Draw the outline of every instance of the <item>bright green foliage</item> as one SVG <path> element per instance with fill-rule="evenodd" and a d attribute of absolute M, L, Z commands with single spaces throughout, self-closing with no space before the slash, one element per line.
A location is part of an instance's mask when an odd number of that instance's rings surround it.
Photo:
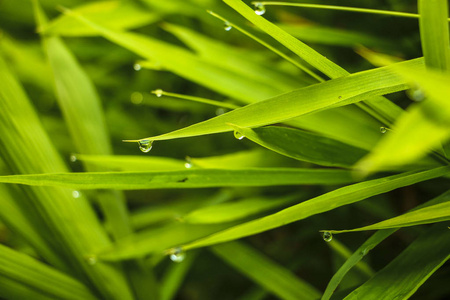
<path fill-rule="evenodd" d="M 295 2 L 255 2 L 236 0 L 131 0 L 127 1 L 35 0 L 26 1 L 0 0 L 0 299 L 255 299 L 446 299 L 450 297 L 449 275 L 450 165 L 450 45 L 448 0 L 386 1 L 367 0 L 355 7 Z"/>

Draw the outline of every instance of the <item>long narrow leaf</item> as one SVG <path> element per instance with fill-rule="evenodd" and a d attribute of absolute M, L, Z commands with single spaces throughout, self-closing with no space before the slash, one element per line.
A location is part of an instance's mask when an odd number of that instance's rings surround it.
<path fill-rule="evenodd" d="M 14 281 L 45 296 L 64 299 L 95 299 L 97 298 L 84 284 L 24 254 L 19 253 L 0 244 L 0 283 L 3 277 Z M 13 297 L 17 299 L 21 298 L 21 289 Z M 15 293 L 11 290 L 11 294 Z M 4 295 L 2 290 L 1 294 Z"/>
<path fill-rule="evenodd" d="M 211 247 L 212 252 L 220 257 L 226 262 L 257 283 L 282 299 L 290 299 L 294 300 L 303 299 L 318 299 L 319 293 L 316 289 L 306 282 L 296 277 L 288 270 L 284 268 L 250 247 L 238 242 L 233 242 Z"/>
<path fill-rule="evenodd" d="M 185 250 L 217 244 L 237 239 L 262 232 L 288 224 L 318 214 L 346 205 L 363 200 L 372 196 L 387 192 L 397 188 L 446 175 L 450 172 L 450 167 L 443 167 L 416 173 L 406 173 L 359 183 L 341 188 L 293 206 L 271 215 L 231 228 L 208 237 L 183 246 Z"/>
<path fill-rule="evenodd" d="M 369 299 L 367 300 L 384 298 L 389 299 L 408 299 L 432 274 L 450 258 L 450 240 L 448 237 L 448 227 L 441 224 L 436 224 L 426 231 L 395 259 L 388 265 L 380 271 L 371 279 L 348 295 L 345 299 Z"/>
<path fill-rule="evenodd" d="M 38 186 L 51 186 L 68 187 L 78 189 L 103 189 L 107 188 L 120 190 L 141 189 L 180 188 L 198 188 L 232 186 L 267 186 L 313 184 L 340 184 L 352 182 L 351 172 L 342 170 L 298 169 L 253 168 L 240 170 L 212 169 L 205 169 L 164 172 L 105 172 L 48 174 L 24 175 L 0 176 L 0 182 L 7 183 L 14 183 Z"/>

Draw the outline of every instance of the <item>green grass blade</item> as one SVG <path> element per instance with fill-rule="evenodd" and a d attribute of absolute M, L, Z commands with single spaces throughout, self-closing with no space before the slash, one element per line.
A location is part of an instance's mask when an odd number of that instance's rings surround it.
<path fill-rule="evenodd" d="M 254 3 L 261 3 L 262 5 L 273 6 L 288 6 L 305 8 L 320 9 L 334 10 L 341 11 L 354 12 L 361 13 L 378 14 L 388 16 L 402 17 L 411 18 L 419 18 L 418 14 L 409 13 L 393 11 L 375 9 L 359 8 L 355 7 L 337 6 L 332 5 L 310 4 L 299 3 L 285 2 L 280 2 L 265 1 L 261 2 L 251 2 Z"/>
<path fill-rule="evenodd" d="M 448 104 L 448 98 L 450 95 L 450 89 L 448 84 L 450 77 L 430 70 L 418 72 L 409 68 L 400 68 L 395 71 L 409 81 L 418 83 L 424 91 L 429 97 L 421 103 L 411 106 L 407 113 L 401 116 L 393 130 L 386 133 L 384 137 L 368 156 L 358 163 L 358 167 L 365 172 L 373 171 L 388 166 L 399 166 L 419 159 L 450 137 L 449 123 L 450 117 L 450 108 Z"/>
<path fill-rule="evenodd" d="M 207 37 L 196 32 L 180 26 L 169 24 L 164 24 L 163 28 L 176 36 L 201 56 L 210 62 L 217 65 L 230 70 L 241 76 L 254 79 L 265 85 L 273 86 L 282 91 L 287 91 L 305 85 L 293 78 L 284 72 L 280 71 L 275 68 L 271 68 L 259 61 L 255 61 L 251 58 L 254 53 L 233 47 L 218 40 Z M 238 29 L 235 24 L 234 28 Z"/>
<path fill-rule="evenodd" d="M 121 190 L 144 189 L 179 188 L 199 188 L 233 186 L 265 186 L 288 185 L 317 184 L 342 184 L 354 181 L 350 171 L 338 170 L 316 169 L 276 168 L 254 168 L 241 170 L 223 169 L 204 169 L 161 172 L 99 172 L 22 175 L 0 176 L 0 182 L 7 183 L 14 183 L 37 186 L 54 186 L 79 189 L 116 189 Z"/>
<path fill-rule="evenodd" d="M 430 228 L 412 243 L 398 256 L 389 264 L 364 284 L 355 290 L 344 299 L 367 299 L 367 300 L 384 298 L 389 299 L 408 299 L 432 274 L 450 258 L 450 240 L 448 237 L 448 227 L 441 224 L 436 224 Z"/>
<path fill-rule="evenodd" d="M 70 299 L 97 299 L 86 286 L 80 282 L 26 255 L 13 250 L 0 244 L 0 283 L 3 277 L 12 280 L 49 298 Z M 16 294 L 12 297 L 17 299 L 21 297 L 21 290 L 18 290 Z M 4 296 L 3 291 L 2 289 L 2 296 Z"/>
<path fill-rule="evenodd" d="M 113 261 L 125 260 L 138 257 L 142 257 L 151 254 L 159 255 L 164 254 L 171 254 L 173 248 L 185 243 L 207 236 L 231 226 L 236 223 L 213 224 L 201 225 L 181 223 L 174 223 L 158 228 L 145 230 L 118 241 L 111 247 L 100 249 L 97 255 L 99 259 Z"/>
<path fill-rule="evenodd" d="M 244 199 L 237 201 L 221 203 L 217 205 L 205 206 L 193 211 L 182 217 L 182 220 L 188 223 L 195 224 L 204 224 L 230 222 L 238 220 L 260 213 L 273 209 L 284 206 L 301 198 L 301 195 L 288 196 L 275 198 L 267 198 L 259 197 Z"/>
<path fill-rule="evenodd" d="M 416 210 L 412 212 L 407 213 L 400 216 L 370 225 L 355 229 L 349 230 L 329 230 L 329 232 L 335 233 L 339 233 L 360 231 L 375 230 L 406 227 L 439 222 L 446 221 L 450 220 L 450 201 L 439 204 Z"/>
<path fill-rule="evenodd" d="M 420 27 L 422 49 L 425 60 L 425 65 L 429 68 L 436 69 L 445 72 L 450 72 L 450 44 L 448 18 L 448 1 L 442 0 L 418 0 L 418 7 L 420 15 L 419 23 Z"/>
<path fill-rule="evenodd" d="M 340 283 L 346 274 L 356 265 L 361 261 L 363 257 L 367 255 L 369 251 L 376 247 L 380 243 L 389 236 L 397 230 L 395 229 L 391 230 L 387 230 L 379 231 L 374 234 L 357 249 L 346 261 L 333 276 L 328 285 L 321 299 L 324 300 L 329 300 Z"/>
<path fill-rule="evenodd" d="M 210 247 L 211 251 L 226 262 L 273 294 L 283 299 L 290 299 L 294 300 L 303 299 L 317 299 L 320 294 L 315 288 L 306 282 L 292 274 L 289 270 L 277 264 L 257 251 L 242 243 L 235 242 Z"/>
<path fill-rule="evenodd" d="M 372 196 L 387 192 L 397 188 L 410 185 L 419 182 L 443 176 L 449 173 L 450 167 L 442 167 L 422 172 L 414 173 L 406 173 L 363 182 L 347 186 L 325 194 L 293 206 L 271 215 L 231 228 L 208 237 L 183 246 L 184 250 L 212 245 L 237 239 L 262 232 L 288 224 L 318 214 L 335 209 L 335 208 L 354 203 L 363 200 Z"/>
<path fill-rule="evenodd" d="M 420 0 L 418 4 L 420 16 L 420 27 L 422 50 L 425 60 L 425 64 L 427 68 L 438 70 L 448 74 L 450 71 L 450 43 L 448 21 L 448 1 L 442 0 L 436 0 L 426 1 Z M 444 142 L 443 147 L 446 157 L 450 159 L 450 143 L 445 144 Z"/>
<path fill-rule="evenodd" d="M 74 9 L 74 12 L 84 15 L 94 22 L 106 27 L 118 30 L 131 29 L 136 28 L 158 21 L 160 18 L 159 14 L 151 11 L 133 1 L 98 1 L 92 3 L 84 4 Z M 86 25 L 76 21 L 72 18 L 65 15 L 61 15 L 48 24 L 40 24 L 40 31 L 50 35 L 79 36 L 91 36 L 98 35 L 97 31 Z"/>
<path fill-rule="evenodd" d="M 240 0 L 225 0 L 223 1 L 247 19 L 303 59 L 312 66 L 331 78 L 336 78 L 349 75 L 349 73 L 345 70 L 325 57 L 306 45 L 272 23 L 258 15 L 250 8 Z M 366 100 L 366 101 L 358 106 L 387 125 L 391 123 L 401 111 L 401 109 L 391 102 L 384 98 L 378 96 L 378 98 Z"/>
<path fill-rule="evenodd" d="M 26 195 L 17 190 L 13 191 L 12 189 L 8 190 L 6 186 L 0 184 L 0 219 L 9 229 L 18 234 L 33 247 L 42 258 L 55 267 L 66 272 L 70 268 L 49 246 L 37 230 L 36 227 L 38 220 L 34 219 L 32 215 L 29 214 L 25 215 L 19 204 L 23 202 L 15 199 L 26 199 Z"/>
<path fill-rule="evenodd" d="M 151 140 L 162 140 L 224 132 L 234 130 L 228 123 L 244 127 L 256 127 L 284 121 L 292 118 L 326 109 L 333 108 L 358 102 L 371 97 L 407 89 L 406 81 L 393 73 L 390 67 L 383 67 L 350 75 L 310 86 L 289 92 L 266 100 L 260 101 L 218 116 L 209 120 L 202 122 L 165 134 L 147 138 Z M 421 69 L 423 61 L 419 59 L 400 63 L 398 64 Z"/>
<path fill-rule="evenodd" d="M 288 128 L 271 126 L 267 127 L 251 129 L 237 126 L 232 126 L 241 134 L 252 141 L 268 149 L 292 158 L 313 163 L 324 166 L 350 167 L 357 161 L 365 155 L 365 151 L 319 135 L 298 130 Z"/>
<path fill-rule="evenodd" d="M 374 234 L 357 249 L 346 261 L 333 276 L 328 285 L 322 297 L 322 300 L 326 300 L 330 299 L 334 291 L 338 286 L 344 277 L 362 258 L 368 254 L 368 252 L 374 248 L 385 239 L 394 233 L 399 229 L 398 228 L 390 229 L 382 230 L 378 231 Z M 449 191 L 423 204 L 412 210 L 413 211 L 418 209 L 435 205 L 442 203 L 448 202 L 450 199 L 450 191 Z"/>
<path fill-rule="evenodd" d="M 128 285 L 118 267 L 109 264 L 99 263 L 93 267 L 85 259 L 88 254 L 101 247 L 105 247 L 111 243 L 96 217 L 86 198 L 82 196 L 76 199 L 72 197 L 71 191 L 57 188 L 37 188 L 25 189 L 30 201 L 27 209 L 33 209 L 39 212 L 40 224 L 47 243 L 54 249 L 58 249 L 58 253 L 65 259 L 69 260 L 73 266 L 72 272 L 82 277 L 86 276 L 91 279 L 104 297 L 128 299 L 132 297 Z M 0 100 L 2 107 L 0 111 L 0 128 L 9 128 L 0 135 L 0 150 L 3 159 L 7 162 L 9 167 L 17 173 L 36 173 L 67 172 L 67 168 L 56 150 L 51 143 L 26 95 L 17 81 L 10 72 L 2 57 L 0 57 L 0 79 L 2 86 L 0 90 Z M 16 141 L 26 141 L 29 146 L 25 152 L 22 144 Z"/>
<path fill-rule="evenodd" d="M 66 14 L 98 31 L 103 36 L 113 42 L 151 61 L 156 61 L 161 64 L 162 68 L 230 97 L 248 103 L 279 94 L 281 91 L 269 85 L 264 85 L 257 81 L 237 75 L 235 72 L 223 68 L 211 63 L 197 55 L 183 48 L 155 39 L 140 34 L 128 32 L 114 31 L 96 24 L 76 13 L 71 11 L 65 11 Z"/>
<path fill-rule="evenodd" d="M 151 92 L 159 97 L 164 96 L 162 95 L 191 101 L 204 104 L 231 109 L 235 109 L 239 107 L 239 106 L 230 103 L 212 100 L 203 98 L 185 95 L 174 93 L 163 91 L 159 89 Z"/>

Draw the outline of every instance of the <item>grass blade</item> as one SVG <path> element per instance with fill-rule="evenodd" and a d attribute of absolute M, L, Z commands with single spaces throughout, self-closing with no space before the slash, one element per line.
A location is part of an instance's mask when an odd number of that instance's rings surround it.
<path fill-rule="evenodd" d="M 277 264 L 257 251 L 242 243 L 236 242 L 233 242 L 211 247 L 211 251 L 226 262 L 273 294 L 283 299 L 290 299 L 294 300 L 303 299 L 318 299 L 319 293 L 316 289 L 306 282 L 295 276 L 288 270 Z"/>
<path fill-rule="evenodd" d="M 84 284 L 26 255 L 13 250 L 0 244 L 0 286 L 2 285 L 1 281 L 6 278 L 15 282 L 21 285 L 26 289 L 30 289 L 39 294 L 48 298 L 71 299 L 98 299 Z M 21 290 L 15 290 L 6 291 L 2 289 L 2 297 L 6 294 L 11 293 L 8 298 L 11 299 L 13 298 L 18 299 L 24 296 Z"/>
<path fill-rule="evenodd" d="M 254 142 L 268 149 L 292 158 L 313 163 L 324 166 L 350 167 L 366 153 L 365 151 L 319 135 L 298 130 L 288 128 L 271 126 L 267 127 L 251 129 L 237 126 L 233 126 L 239 133 Z"/>
<path fill-rule="evenodd" d="M 339 233 L 360 231 L 375 230 L 397 228 L 427 224 L 445 221 L 450 220 L 450 201 L 446 201 L 448 202 L 438 204 L 409 212 L 400 216 L 370 225 L 355 229 L 349 230 L 326 230 L 332 233 Z"/>
<path fill-rule="evenodd" d="M 377 95 L 381 95 L 407 89 L 406 81 L 398 76 L 393 74 L 390 67 L 384 67 L 358 73 L 306 87 L 265 100 L 251 104 L 216 117 L 166 134 L 147 138 L 151 140 L 162 140 L 224 132 L 234 130 L 227 123 L 233 124 L 243 127 L 256 127 L 280 122 L 303 115 L 358 102 Z M 419 59 L 400 63 L 398 64 L 409 66 L 420 70 L 423 62 Z M 301 103 L 297 99 L 302 99 Z"/>
<path fill-rule="evenodd" d="M 346 297 L 347 300 L 354 299 L 379 299 L 384 297 L 388 299 L 408 299 L 432 274 L 450 258 L 450 240 L 448 237 L 448 227 L 441 224 L 436 224 L 430 228 L 412 243 L 395 259 L 373 277 Z"/>
<path fill-rule="evenodd" d="M 120 30 L 137 28 L 160 20 L 159 14 L 155 13 L 133 1 L 98 1 L 96 2 L 84 4 L 74 9 L 74 12 L 82 14 L 97 23 L 109 28 Z M 45 25 L 43 24 L 40 25 L 40 31 L 45 31 L 46 34 L 54 35 L 75 36 L 91 36 L 98 35 L 98 32 L 85 24 L 76 21 L 70 17 L 65 15 L 61 15 L 50 23 Z"/>
<path fill-rule="evenodd" d="M 292 196 L 272 198 L 254 198 L 242 199 L 238 201 L 220 203 L 217 205 L 205 206 L 193 211 L 182 217 L 182 220 L 188 223 L 195 224 L 221 223 L 235 221 L 260 213 L 273 209 L 284 206 L 297 200 L 302 196 L 297 195 Z"/>
<path fill-rule="evenodd" d="M 397 188 L 409 185 L 426 180 L 443 176 L 449 173 L 450 167 L 442 167 L 426 171 L 415 173 L 406 173 L 363 182 L 341 188 L 293 206 L 271 215 L 245 223 L 183 246 L 185 250 L 217 244 L 241 238 L 282 226 L 290 223 L 346 205 L 363 200 L 372 196 L 387 192 Z"/>
<path fill-rule="evenodd" d="M 347 71 L 342 68 L 317 52 L 292 36 L 275 25 L 254 13 L 255 12 L 240 0 L 222 0 L 227 4 L 251 22 L 278 41 L 318 70 L 333 79 L 349 75 Z M 378 97 L 379 98 L 367 100 L 363 103 L 359 105 L 359 107 L 375 117 L 386 125 L 389 125 L 401 111 L 401 109 L 391 102 L 384 98 Z"/>
<path fill-rule="evenodd" d="M 121 190 L 144 189 L 179 188 L 198 188 L 232 186 L 267 186 L 313 184 L 339 184 L 348 183 L 353 181 L 350 171 L 339 170 L 280 168 L 255 168 L 242 170 L 212 169 L 205 169 L 163 172 L 97 172 L 24 175 L 0 176 L 0 182 L 7 183 L 14 183 L 38 186 L 51 186 L 68 187 L 78 189 L 116 189 Z"/>
<path fill-rule="evenodd" d="M 385 239 L 394 233 L 399 229 L 398 228 L 390 229 L 382 230 L 378 231 L 374 234 L 357 249 L 346 261 L 333 276 L 328 285 L 322 297 L 322 300 L 329 300 L 331 297 L 334 291 L 338 286 L 344 277 L 362 258 L 368 254 L 368 252 L 374 248 Z M 412 210 L 413 211 L 422 208 L 447 202 L 450 200 L 450 191 L 449 191 L 427 202 Z"/>

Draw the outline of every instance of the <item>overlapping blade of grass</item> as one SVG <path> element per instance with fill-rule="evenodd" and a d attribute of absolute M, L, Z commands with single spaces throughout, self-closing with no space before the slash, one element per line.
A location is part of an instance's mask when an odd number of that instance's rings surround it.
<path fill-rule="evenodd" d="M 408 112 L 400 117 L 392 131 L 388 131 L 384 139 L 375 147 L 371 153 L 358 163 L 358 167 L 366 172 L 374 171 L 387 166 L 399 166 L 419 159 L 450 137 L 450 109 L 448 103 L 448 97 L 450 97 L 450 89 L 448 84 L 450 76 L 430 71 L 430 70 L 418 72 L 408 68 L 398 68 L 397 72 L 407 80 L 419 84 L 429 98 L 421 103 L 413 105 Z"/>
<path fill-rule="evenodd" d="M 78 15 L 80 20 L 99 29 L 105 37 L 132 51 L 154 61 L 162 67 L 172 71 L 179 75 L 204 85 L 218 92 L 232 97 L 244 103 L 249 103 L 265 99 L 276 93 L 277 93 L 271 86 L 259 83 L 255 84 L 239 78 L 239 83 L 235 82 L 237 78 L 228 68 L 228 72 L 221 72 L 222 68 L 215 65 L 212 67 L 207 67 L 210 63 L 206 58 L 199 61 L 200 57 L 195 57 L 187 51 L 172 46 L 167 44 L 163 44 L 163 50 L 158 45 L 156 39 L 149 43 L 149 39 L 141 36 L 134 35 L 130 37 L 130 34 L 119 32 L 114 32 L 98 26 Z M 339 123 L 345 130 L 336 130 L 332 132 L 339 140 L 350 141 L 354 144 L 358 142 L 362 137 L 374 137 L 364 129 L 367 126 L 362 127 L 354 126 L 348 123 L 348 118 L 343 118 L 341 111 L 345 111 L 349 118 L 353 119 L 359 117 L 358 112 L 344 108 L 340 108 L 328 112 L 325 119 L 330 123 Z M 315 131 L 326 134 L 329 130 L 321 126 L 316 126 L 307 121 L 309 118 L 300 123 L 311 128 L 315 128 Z M 164 51 L 165 47 L 179 51 L 176 53 Z M 200 68 L 202 68 L 199 77 L 193 78 Z M 159 63 L 164 60 L 169 66 Z M 366 148 L 372 148 L 373 142 Z M 179 57 L 184 62 L 178 62 Z M 189 69 L 196 69 L 191 73 Z M 246 35 L 250 34 L 243 30 Z M 180 56 L 180 50 L 183 55 Z M 158 49 L 162 50 L 158 53 Z"/>
<path fill-rule="evenodd" d="M 60 188 L 47 188 L 33 187 L 25 190 L 30 200 L 24 210 L 32 209 L 39 212 L 39 228 L 47 243 L 65 260 L 72 266 L 72 272 L 78 276 L 90 278 L 103 296 L 113 299 L 132 299 L 131 293 L 127 283 L 120 270 L 117 266 L 98 262 L 95 266 L 89 264 L 85 256 L 100 248 L 108 246 L 110 242 L 105 232 L 99 223 L 90 205 L 84 197 L 73 198 L 71 192 Z M 17 173 L 30 173 L 67 172 L 67 169 L 56 150 L 51 143 L 30 103 L 20 85 L 8 69 L 4 61 L 0 56 L 0 80 L 2 84 L 0 91 L 0 101 L 2 105 L 0 112 L 0 126 L 3 130 L 0 136 L 0 151 L 9 168 Z"/>
<path fill-rule="evenodd" d="M 292 195 L 288 196 L 275 198 L 259 197 L 244 199 L 237 201 L 221 203 L 217 205 L 205 206 L 195 210 L 182 217 L 182 220 L 188 223 L 195 224 L 204 224 L 230 222 L 238 220 L 279 207 L 285 207 L 289 204 L 301 198 L 301 195 Z"/>
<path fill-rule="evenodd" d="M 328 285 L 322 297 L 322 300 L 328 300 L 332 295 L 334 291 L 338 286 L 344 277 L 362 258 L 368 254 L 368 252 L 374 248 L 385 239 L 394 233 L 399 229 L 398 228 L 390 229 L 382 230 L 378 231 L 374 234 L 357 249 L 346 261 L 333 276 Z M 436 205 L 450 201 L 450 191 L 449 191 L 423 204 L 412 210 L 413 211 L 419 209 Z"/>
<path fill-rule="evenodd" d="M 237 223 L 208 224 L 203 225 L 180 223 L 173 223 L 159 228 L 145 230 L 116 242 L 113 246 L 103 249 L 99 249 L 97 255 L 99 259 L 113 261 L 125 260 L 138 257 L 143 257 L 150 254 L 170 254 L 172 250 L 164 251 L 177 246 L 212 234 Z"/>
<path fill-rule="evenodd" d="M 13 191 L 12 189 L 8 190 L 6 186 L 0 184 L 0 220 L 12 231 L 19 235 L 34 248 L 45 261 L 62 271 L 67 271 L 69 267 L 49 246 L 40 234 L 36 227 L 38 220 L 32 220 L 33 217 L 30 212 L 25 215 L 18 203 L 24 200 L 16 200 L 18 199 L 26 199 L 26 195 L 17 190 Z"/>
<path fill-rule="evenodd" d="M 10 64 L 12 65 L 20 80 L 38 87 L 45 91 L 51 91 L 52 86 L 51 75 L 51 71 L 48 65 L 45 63 L 44 58 L 41 54 L 38 47 L 32 43 L 26 43 L 22 41 L 19 41 L 8 36 L 3 32 L 0 43 L 3 51 Z"/>
<path fill-rule="evenodd" d="M 245 223 L 183 246 L 184 250 L 212 245 L 229 241 L 252 235 L 285 225 L 318 214 L 346 205 L 354 203 L 376 195 L 390 191 L 400 187 L 407 186 L 419 182 L 446 175 L 450 172 L 450 167 L 442 167 L 415 173 L 410 172 L 367 181 L 347 186 L 333 191 L 293 206 L 271 215 Z"/>
<path fill-rule="evenodd" d="M 378 299 L 382 298 L 391 299 L 408 299 L 430 276 L 450 258 L 450 240 L 448 237 L 448 227 L 441 224 L 436 224 L 427 230 L 418 238 L 405 250 L 390 263 L 373 277 L 346 297 L 345 299 Z"/>
<path fill-rule="evenodd" d="M 210 62 L 217 65 L 230 70 L 241 76 L 254 79 L 265 85 L 273 86 L 282 91 L 288 91 L 305 85 L 301 80 L 295 79 L 291 76 L 274 68 L 268 67 L 273 65 L 256 62 L 251 59 L 252 53 L 235 48 L 220 41 L 207 37 L 187 28 L 171 24 L 164 24 L 163 28 L 176 36 L 201 56 Z"/>
<path fill-rule="evenodd" d="M 420 0 L 418 4 L 420 16 L 420 27 L 422 50 L 425 60 L 425 64 L 427 68 L 434 69 L 449 74 L 450 70 L 450 44 L 448 20 L 448 2 L 435 0 L 431 1 L 426 1 Z M 447 158 L 450 158 L 450 143 L 444 143 L 443 146 L 444 152 Z"/>
<path fill-rule="evenodd" d="M 117 29 L 128 29 L 137 28 L 160 20 L 160 14 L 150 10 L 135 1 L 98 1 L 84 4 L 74 9 L 74 11 L 84 15 L 94 22 L 106 27 Z M 44 31 L 49 34 L 54 34 L 68 36 L 89 36 L 98 35 L 97 31 L 86 25 L 77 21 L 70 17 L 65 15 L 61 15 L 50 23 L 45 25 L 43 24 L 40 25 L 40 31 Z"/>
<path fill-rule="evenodd" d="M 292 158 L 325 166 L 329 166 L 350 167 L 366 153 L 364 150 L 354 147 L 345 144 L 319 135 L 299 130 L 288 128 L 272 126 L 252 129 L 237 126 L 233 126 L 239 133 L 254 142 L 264 147 L 281 154 Z"/>
<path fill-rule="evenodd" d="M 1 292 L 2 296 L 6 296 L 10 299 L 28 299 L 29 294 L 23 294 L 23 290 L 11 286 L 4 282 L 2 285 L 3 278 L 11 280 L 24 287 L 25 290 L 34 292 L 40 296 L 49 298 L 68 299 L 97 299 L 97 297 L 82 283 L 24 254 L 20 253 L 0 244 L 0 286 L 4 285 Z"/>
<path fill-rule="evenodd" d="M 202 169 L 178 171 L 156 172 L 97 172 L 75 173 L 62 173 L 27 175 L 0 176 L 0 182 L 7 183 L 15 183 L 36 186 L 53 186 L 80 189 L 114 189 L 121 190 L 144 189 L 179 188 L 196 188 L 238 186 L 262 186 L 295 185 L 314 184 L 329 185 L 349 183 L 354 181 L 350 171 L 340 170 L 318 169 L 276 168 L 252 168 L 250 169 Z"/>
<path fill-rule="evenodd" d="M 264 18 L 256 14 L 253 10 L 240 0 L 222 0 L 227 4 L 255 25 L 278 41 L 307 62 L 312 66 L 331 78 L 336 78 L 348 75 L 349 73 L 345 70 L 289 34 Z M 379 97 L 373 99 L 369 99 L 358 106 L 387 125 L 394 121 L 401 111 L 400 108 L 385 98 Z"/>
<path fill-rule="evenodd" d="M 406 89 L 406 81 L 392 72 L 390 67 L 383 67 L 350 75 L 310 86 L 289 92 L 266 100 L 260 101 L 218 116 L 208 120 L 165 134 L 147 138 L 151 140 L 163 140 L 216 133 L 230 131 L 234 129 L 226 123 L 229 123 L 243 127 L 256 127 L 280 122 L 304 115 L 361 101 L 374 96 L 387 94 Z M 422 70 L 423 60 L 418 59 L 404 62 L 398 64 Z"/>
<path fill-rule="evenodd" d="M 66 47 L 59 38 L 50 36 L 43 36 L 43 44 L 53 72 L 53 76 L 56 87 L 56 95 L 70 133 L 75 145 L 76 151 L 88 154 L 102 154 L 106 155 L 111 154 L 112 150 L 100 101 L 93 84 L 76 60 L 72 53 Z M 108 222 L 112 228 L 112 232 L 115 237 L 121 237 L 131 233 L 131 226 L 128 218 L 123 195 L 110 193 L 109 195 L 102 194 L 99 200 Z M 46 17 L 35 1 L 36 22 L 41 26 L 45 26 L 47 23 Z M 87 166 L 87 170 L 91 171 L 110 170 L 107 168 L 100 168 Z"/>
<path fill-rule="evenodd" d="M 418 0 L 418 8 L 420 16 L 419 20 L 422 50 L 425 59 L 425 63 L 428 68 L 436 69 L 445 72 L 450 72 L 450 44 L 448 18 L 448 1 L 442 0 Z"/>
<path fill-rule="evenodd" d="M 101 35 L 113 42 L 149 60 L 158 62 L 162 68 L 170 71 L 180 76 L 205 86 L 222 94 L 246 103 L 257 101 L 280 93 L 281 91 L 269 85 L 265 85 L 260 82 L 247 77 L 237 76 L 235 72 L 229 70 L 218 66 L 185 49 L 150 37 L 135 33 L 118 31 L 114 31 L 96 24 L 84 17 L 71 11 L 65 10 L 66 14 L 87 25 L 98 31 Z"/>
<path fill-rule="evenodd" d="M 354 266 L 360 262 L 362 258 L 368 254 L 370 250 L 374 248 L 385 239 L 397 230 L 387 230 L 379 231 L 374 234 L 355 251 L 346 261 L 333 276 L 328 285 L 321 299 L 324 300 L 329 300 L 340 283 L 344 277 Z"/>
<path fill-rule="evenodd" d="M 406 227 L 439 222 L 446 221 L 450 220 L 450 201 L 443 203 L 412 211 L 404 214 L 400 216 L 370 225 L 362 227 L 356 229 L 346 230 L 331 230 L 328 232 L 335 233 L 339 233 L 360 231 L 375 230 Z"/>
<path fill-rule="evenodd" d="M 283 299 L 317 299 L 320 295 L 316 289 L 308 283 L 297 277 L 288 270 L 272 261 L 268 258 L 254 249 L 239 242 L 233 242 L 211 247 L 211 251 L 233 267 L 254 281 L 273 294 Z"/>

